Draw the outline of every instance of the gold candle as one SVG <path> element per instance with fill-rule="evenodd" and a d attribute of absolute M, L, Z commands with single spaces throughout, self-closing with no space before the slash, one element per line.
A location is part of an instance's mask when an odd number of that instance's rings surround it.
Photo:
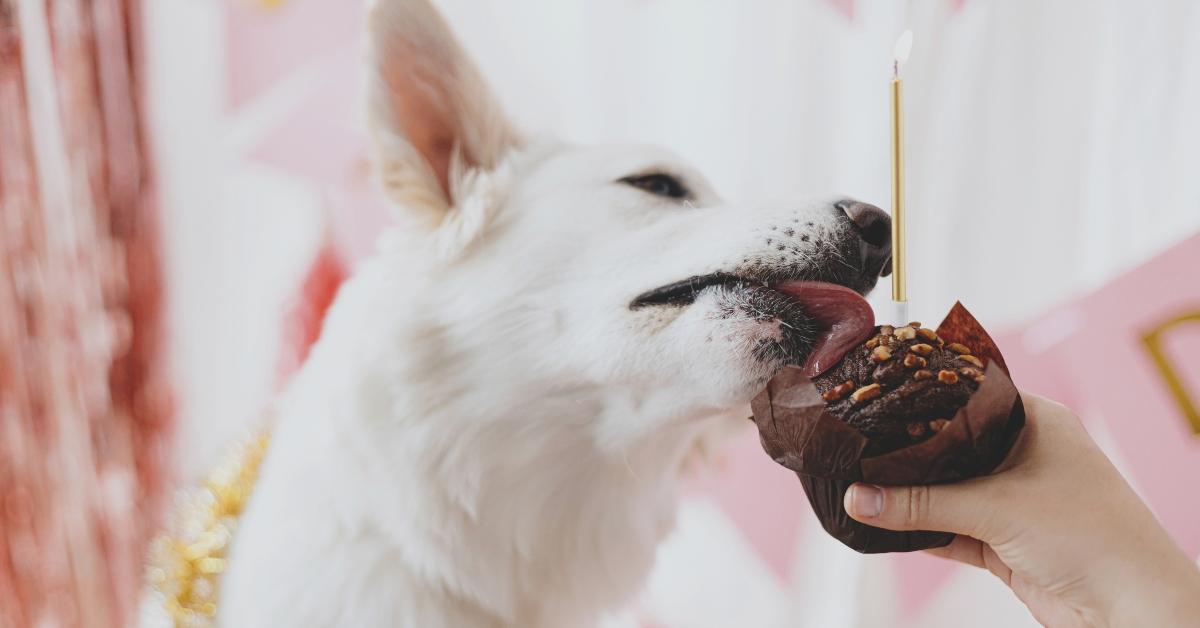
<path fill-rule="evenodd" d="M 892 177 L 892 250 L 893 262 L 892 285 L 892 299 L 898 306 L 905 303 L 905 307 L 897 307 L 899 313 L 907 308 L 905 214 L 903 135 L 903 81 L 900 75 L 900 68 L 906 62 L 911 51 L 912 41 L 912 31 L 905 31 L 896 42 L 894 49 L 893 76 L 891 83 Z M 896 324 L 903 324 L 903 320 L 895 320 Z"/>

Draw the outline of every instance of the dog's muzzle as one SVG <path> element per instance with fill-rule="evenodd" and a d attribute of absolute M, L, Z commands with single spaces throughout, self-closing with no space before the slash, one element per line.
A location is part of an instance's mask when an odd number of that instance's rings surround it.
<path fill-rule="evenodd" d="M 718 287 L 749 294 L 756 298 L 755 314 L 780 321 L 791 349 L 783 352 L 786 359 L 800 365 L 811 376 L 831 367 L 846 350 L 870 333 L 874 326 L 873 312 L 862 295 L 874 285 L 877 278 L 891 273 L 891 219 L 879 207 L 852 200 L 841 200 L 831 206 L 846 226 L 840 246 L 841 256 L 852 256 L 856 248 L 859 255 L 858 265 L 850 275 L 845 272 L 822 273 L 803 268 L 781 268 L 742 272 L 723 271 L 694 276 L 649 290 L 635 297 L 628 307 L 633 310 L 654 306 L 683 307 L 690 305 L 705 291 Z"/>

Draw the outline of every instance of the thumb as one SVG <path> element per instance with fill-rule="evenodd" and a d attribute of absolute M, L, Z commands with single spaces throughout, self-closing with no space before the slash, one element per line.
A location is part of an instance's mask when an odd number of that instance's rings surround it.
<path fill-rule="evenodd" d="M 926 530 L 948 532 L 970 536 L 988 542 L 986 531 L 1003 510 L 994 500 L 987 497 L 983 486 L 968 481 L 960 484 L 924 486 L 887 487 L 858 483 L 851 486 L 844 497 L 844 507 L 852 518 L 872 526 L 893 530 Z"/>

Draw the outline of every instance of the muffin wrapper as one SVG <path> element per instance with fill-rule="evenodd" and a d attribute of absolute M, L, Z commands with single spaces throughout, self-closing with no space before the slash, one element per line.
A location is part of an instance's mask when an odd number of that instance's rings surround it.
<path fill-rule="evenodd" d="M 843 509 L 843 497 L 849 486 L 858 481 L 887 486 L 947 483 L 988 474 L 1003 461 L 1025 423 L 1023 404 L 995 342 L 961 303 L 956 303 L 936 331 L 946 343 L 960 343 L 972 348 L 975 356 L 986 362 L 985 380 L 945 428 L 924 442 L 874 457 L 863 457 L 870 439 L 829 413 L 814 383 L 796 367 L 785 367 L 751 403 L 763 448 L 780 465 L 796 472 L 813 509 L 825 530 L 844 544 L 861 553 L 905 552 L 944 546 L 952 541 L 954 534 L 923 531 L 895 532 L 872 527 L 851 519 Z"/>

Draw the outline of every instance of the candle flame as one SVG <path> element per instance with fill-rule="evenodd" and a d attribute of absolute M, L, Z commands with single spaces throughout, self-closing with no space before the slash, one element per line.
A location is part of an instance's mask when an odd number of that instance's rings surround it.
<path fill-rule="evenodd" d="M 898 75 L 900 66 L 906 63 L 910 55 L 913 42 L 913 35 L 911 30 L 906 30 L 900 36 L 896 42 L 893 51 L 894 65 L 893 63 L 894 72 Z"/>

